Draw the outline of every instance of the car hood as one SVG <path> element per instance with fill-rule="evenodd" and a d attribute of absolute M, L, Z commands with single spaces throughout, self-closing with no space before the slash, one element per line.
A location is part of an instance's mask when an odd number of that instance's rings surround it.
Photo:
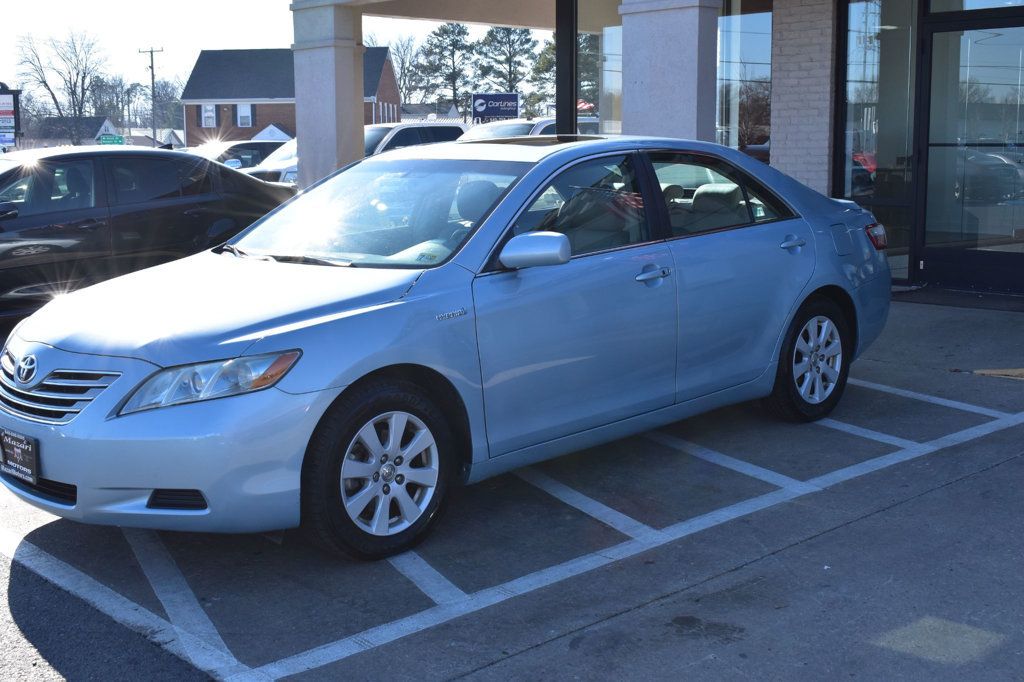
<path fill-rule="evenodd" d="M 25 340 L 43 343 L 71 352 L 137 358 L 164 366 L 235 357 L 265 336 L 307 327 L 367 308 L 388 304 L 402 297 L 415 282 L 422 270 L 335 267 L 287 263 L 208 252 L 120 277 L 54 299 L 18 327 L 18 335 Z"/>

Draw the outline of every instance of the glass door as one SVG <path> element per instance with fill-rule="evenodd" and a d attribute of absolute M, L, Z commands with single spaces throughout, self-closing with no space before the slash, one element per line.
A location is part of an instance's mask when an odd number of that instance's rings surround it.
<path fill-rule="evenodd" d="M 1024 27 L 1009 27 L 930 31 L 930 73 L 927 133 L 925 146 L 927 175 L 924 193 L 924 228 L 920 233 L 922 257 L 918 273 L 921 280 L 941 285 L 1024 292 Z"/>

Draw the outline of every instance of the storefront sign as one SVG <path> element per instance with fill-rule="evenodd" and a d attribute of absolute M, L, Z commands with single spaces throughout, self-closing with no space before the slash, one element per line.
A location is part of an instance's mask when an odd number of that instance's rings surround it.
<path fill-rule="evenodd" d="M 472 114 L 475 121 L 480 122 L 491 120 L 518 118 L 520 98 L 519 93 L 479 93 L 472 96 Z"/>
<path fill-rule="evenodd" d="M 16 117 L 15 110 L 15 94 L 11 93 L 0 94 L 0 147 L 12 147 L 15 143 Z"/>

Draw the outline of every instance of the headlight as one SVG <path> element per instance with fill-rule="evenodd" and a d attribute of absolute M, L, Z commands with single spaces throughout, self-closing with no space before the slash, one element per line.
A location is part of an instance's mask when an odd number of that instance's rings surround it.
<path fill-rule="evenodd" d="M 120 411 L 121 415 L 162 407 L 196 402 L 257 391 L 274 385 L 287 373 L 301 355 L 300 351 L 288 351 L 170 368 L 153 375 L 137 388 Z"/>

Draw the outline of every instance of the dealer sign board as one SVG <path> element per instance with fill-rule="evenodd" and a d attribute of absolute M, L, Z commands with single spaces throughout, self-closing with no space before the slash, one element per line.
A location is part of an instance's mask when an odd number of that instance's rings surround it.
<path fill-rule="evenodd" d="M 16 120 L 15 115 L 15 94 L 11 93 L 2 93 L 0 96 L 0 146 L 5 147 L 12 147 L 15 143 Z"/>
<path fill-rule="evenodd" d="M 493 120 L 517 118 L 519 114 L 520 97 L 518 93 L 477 93 L 472 96 L 472 115 L 475 122 L 484 122 Z"/>

